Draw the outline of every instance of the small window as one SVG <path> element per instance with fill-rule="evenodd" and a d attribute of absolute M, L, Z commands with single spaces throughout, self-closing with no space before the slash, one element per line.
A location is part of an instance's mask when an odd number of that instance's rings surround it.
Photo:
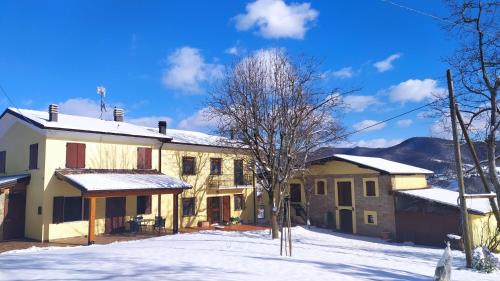
<path fill-rule="evenodd" d="M 221 175 L 222 171 L 222 159 L 220 158 L 211 158 L 210 161 L 210 174 L 213 175 Z"/>
<path fill-rule="evenodd" d="M 67 143 L 66 148 L 66 168 L 72 168 L 76 169 L 85 168 L 85 155 L 86 145 L 81 143 Z"/>
<path fill-rule="evenodd" d="M 29 168 L 30 170 L 34 169 L 38 169 L 38 143 L 34 144 L 31 144 L 29 147 Z"/>
<path fill-rule="evenodd" d="M 6 173 L 6 151 L 0 151 L 0 173 Z"/>
<path fill-rule="evenodd" d="M 137 150 L 137 169 L 152 169 L 152 150 L 151 148 L 143 147 L 138 147 Z"/>
<path fill-rule="evenodd" d="M 146 196 L 137 196 L 137 202 L 136 213 L 139 214 L 150 214 L 152 213 L 151 208 L 152 195 L 148 195 Z"/>
<path fill-rule="evenodd" d="M 235 211 L 239 210 L 243 210 L 244 208 L 244 198 L 243 194 L 235 194 L 234 197 L 234 209 Z"/>
<path fill-rule="evenodd" d="M 326 195 L 326 184 L 324 180 L 320 180 L 316 182 L 316 195 Z"/>
<path fill-rule="evenodd" d="M 183 175 L 195 175 L 195 158 L 193 157 L 183 157 L 182 160 L 182 169 Z"/>
<path fill-rule="evenodd" d="M 364 185 L 364 186 L 365 197 L 377 197 L 378 195 L 377 185 L 376 180 L 372 179 L 363 179 Z"/>
<path fill-rule="evenodd" d="M 183 215 L 185 217 L 190 216 L 194 216 L 195 214 L 195 198 L 193 197 L 189 198 L 184 198 L 182 199 Z"/>
<path fill-rule="evenodd" d="M 81 204 L 85 201 L 81 197 L 54 197 L 53 202 L 53 223 L 59 223 L 76 221 L 80 221 L 84 219 L 88 219 L 88 212 L 89 211 L 85 212 L 85 207 L 88 208 L 88 202 L 85 202 L 84 207 L 83 209 Z"/>
<path fill-rule="evenodd" d="M 365 223 L 365 224 L 372 225 L 377 225 L 377 212 L 373 211 L 364 211 Z"/>

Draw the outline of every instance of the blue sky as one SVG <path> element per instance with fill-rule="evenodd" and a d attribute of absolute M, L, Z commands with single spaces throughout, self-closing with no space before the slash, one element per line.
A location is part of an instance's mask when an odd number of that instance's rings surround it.
<path fill-rule="evenodd" d="M 326 79 L 324 83 L 325 90 L 336 87 L 362 89 L 344 101 L 350 106 L 343 115 L 342 121 L 348 130 L 354 130 L 429 102 L 431 95 L 443 92 L 445 87 L 444 76 L 447 66 L 443 61 L 455 49 L 455 44 L 436 20 L 399 8 L 379 0 L 353 1 L 292 1 L 271 0 L 245 1 L 183 1 L 0 1 L 0 83 L 19 108 L 45 109 L 51 103 L 59 103 L 62 112 L 98 116 L 98 97 L 95 86 L 105 85 L 108 95 L 106 101 L 109 106 L 120 106 L 126 109 L 126 120 L 153 126 L 159 119 L 168 119 L 170 127 L 207 131 L 211 124 L 202 114 L 207 91 L 224 66 L 241 57 L 261 49 L 284 48 L 292 55 L 305 54 L 321 59 Z M 433 120 L 422 118 L 417 112 L 377 128 L 354 135 L 350 140 L 352 145 L 387 146 L 410 137 L 434 135 Z M 401 4 L 444 17 L 447 11 L 440 0 L 396 0 Z M 12 105 L 0 94 L 0 106 L 4 108 Z"/>

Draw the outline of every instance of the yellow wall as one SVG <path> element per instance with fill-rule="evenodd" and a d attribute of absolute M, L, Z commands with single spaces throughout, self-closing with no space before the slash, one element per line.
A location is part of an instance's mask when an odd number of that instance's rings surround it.
<path fill-rule="evenodd" d="M 208 188 L 207 183 L 210 173 L 210 158 L 222 158 L 222 175 L 233 175 L 234 171 L 233 161 L 239 159 L 244 159 L 244 166 L 248 164 L 248 156 L 244 155 L 239 155 L 233 151 L 198 146 L 191 146 L 171 144 L 166 144 L 162 154 L 162 161 L 163 173 L 183 180 L 193 185 L 192 189 L 184 191 L 179 197 L 179 215 L 181 216 L 180 227 L 196 227 L 199 221 L 207 221 L 207 198 L 214 196 L 230 196 L 231 217 L 238 217 L 246 223 L 254 223 L 254 189 L 252 185 L 245 188 L 222 189 Z M 195 157 L 196 167 L 196 175 L 182 175 L 182 158 L 186 156 L 189 157 Z M 182 211 L 182 198 L 188 198 L 195 197 L 196 210 L 196 216 L 183 216 Z M 238 211 L 234 210 L 234 194 L 243 194 L 245 202 L 245 209 Z M 245 169 L 245 174 L 251 173 L 249 170 Z"/>
<path fill-rule="evenodd" d="M 308 170 L 308 174 L 313 175 L 332 175 L 353 174 L 378 174 L 378 172 L 374 170 L 362 168 L 350 163 L 342 161 L 330 161 L 322 165 L 314 165 L 310 166 Z"/>
<path fill-rule="evenodd" d="M 485 241 L 486 241 L 495 234 L 497 223 L 493 213 L 485 215 L 481 215 L 469 214 L 469 218 L 471 231 L 472 235 L 472 242 L 473 246 L 484 245 Z M 496 250 L 500 251 L 500 245 Z"/>
<path fill-rule="evenodd" d="M 31 173 L 31 181 L 27 188 L 26 209 L 25 234 L 28 238 L 41 239 L 41 231 L 42 223 L 41 216 L 37 214 L 37 206 L 43 206 L 44 196 L 43 197 L 44 176 L 44 168 L 45 164 L 43 160 L 45 156 L 45 152 L 46 143 L 45 136 L 25 126 L 18 120 L 7 130 L 3 136 L 0 136 L 0 151 L 7 150 L 6 169 L 6 175 L 11 175 L 25 173 Z M 38 169 L 34 170 L 29 170 L 29 145 L 38 143 Z"/>
<path fill-rule="evenodd" d="M 391 180 L 392 184 L 392 189 L 395 190 L 416 189 L 422 188 L 426 188 L 428 187 L 426 177 L 426 175 L 422 174 L 418 174 L 420 175 L 398 175 L 392 176 Z"/>

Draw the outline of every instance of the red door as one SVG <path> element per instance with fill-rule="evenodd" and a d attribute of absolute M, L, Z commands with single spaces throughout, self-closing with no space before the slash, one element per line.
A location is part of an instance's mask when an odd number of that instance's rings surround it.
<path fill-rule="evenodd" d="M 26 194 L 25 192 L 13 192 L 5 195 L 5 199 L 4 218 L 4 222 L 3 229 L 4 233 L 3 240 L 15 239 L 24 237 L 25 223 L 25 216 Z"/>
<path fill-rule="evenodd" d="M 221 217 L 220 198 L 218 197 L 208 197 L 207 200 L 207 220 L 208 220 L 210 224 L 216 223 L 220 223 L 221 221 Z"/>
<path fill-rule="evenodd" d="M 224 223 L 226 223 L 230 222 L 230 215 L 231 211 L 230 206 L 230 196 L 223 196 L 222 199 L 223 204 L 222 205 L 222 219 Z"/>
<path fill-rule="evenodd" d="M 125 227 L 126 201 L 126 197 L 114 197 L 110 198 L 106 198 L 105 231 L 106 234 L 125 232 Z"/>

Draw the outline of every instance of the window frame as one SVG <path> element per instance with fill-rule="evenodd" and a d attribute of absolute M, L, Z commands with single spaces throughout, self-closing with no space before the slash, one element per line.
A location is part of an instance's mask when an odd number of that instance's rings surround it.
<path fill-rule="evenodd" d="M 30 170 L 34 170 L 38 169 L 38 161 L 39 147 L 38 143 L 34 143 L 29 145 L 29 158 L 28 169 Z"/>
<path fill-rule="evenodd" d="M 328 192 L 327 191 L 327 180 L 322 178 L 323 179 L 315 179 L 314 188 L 314 194 L 320 196 L 326 196 Z M 323 194 L 319 194 L 318 191 L 318 184 L 319 182 L 323 182 L 324 186 L 324 192 Z"/>
<path fill-rule="evenodd" d="M 182 174 L 185 175 L 196 175 L 196 158 L 191 156 L 183 156 L 182 159 Z M 192 160 L 192 171 L 186 171 L 186 167 L 185 162 L 187 160 Z"/>
<path fill-rule="evenodd" d="M 185 197 L 181 199 L 182 207 L 182 217 L 189 217 L 196 216 L 196 197 Z M 187 201 L 188 200 L 192 201 L 192 204 L 189 212 L 185 212 L 186 208 L 185 203 L 183 202 Z"/>
<path fill-rule="evenodd" d="M 222 158 L 210 158 L 210 175 L 222 175 Z M 218 162 L 219 168 L 218 172 L 216 173 L 213 172 L 213 164 L 214 162 Z"/>
<path fill-rule="evenodd" d="M 374 226 L 378 225 L 378 215 L 376 211 L 372 211 L 364 210 L 364 224 L 368 225 L 372 225 Z M 370 217 L 368 216 L 372 216 L 373 220 L 373 223 L 370 223 L 368 218 Z"/>
<path fill-rule="evenodd" d="M 89 205 L 88 198 L 84 198 L 81 196 L 54 196 L 53 199 L 52 220 L 52 224 L 56 224 L 73 222 L 84 221 L 88 220 L 88 207 Z M 68 220 L 67 218 L 69 211 L 73 211 L 76 213 L 77 208 L 70 210 L 65 207 L 70 206 L 67 201 L 71 201 L 69 200 L 74 200 L 80 203 L 75 207 L 78 207 L 79 213 L 78 218 L 71 218 Z M 71 206 L 75 206 L 74 202 L 71 202 Z"/>
<path fill-rule="evenodd" d="M 379 189 L 378 178 L 374 178 L 374 177 L 372 178 L 363 178 L 363 196 L 365 197 L 372 198 L 379 197 Z M 367 190 L 367 182 L 370 182 L 368 181 L 372 181 L 374 182 L 375 194 L 376 195 L 368 195 Z"/>
<path fill-rule="evenodd" d="M 234 194 L 233 199 L 233 205 L 234 211 L 243 211 L 241 210 L 245 209 L 245 199 L 244 194 Z M 240 198 L 239 208 L 237 208 L 236 199 L 239 198 Z"/>
<path fill-rule="evenodd" d="M 86 145 L 85 143 L 81 143 L 67 142 L 66 145 L 66 161 L 65 166 L 66 168 L 75 169 L 84 169 L 86 165 Z M 76 156 L 72 155 L 68 154 L 71 150 L 72 148 L 76 154 Z M 73 157 L 71 156 L 74 156 L 74 164 L 73 161 L 71 161 Z"/>

